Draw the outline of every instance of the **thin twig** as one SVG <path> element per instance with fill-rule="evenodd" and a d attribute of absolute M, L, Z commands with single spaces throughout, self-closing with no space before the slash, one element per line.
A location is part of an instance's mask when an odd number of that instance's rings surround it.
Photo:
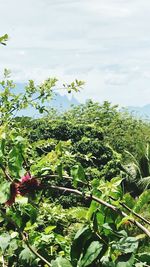
<path fill-rule="evenodd" d="M 29 243 L 27 239 L 25 242 L 27 246 L 34 255 L 36 256 L 40 259 L 50 267 L 52 266 L 47 260 L 34 249 L 33 248 Z"/>
<path fill-rule="evenodd" d="M 131 209 L 125 204 L 120 201 L 119 200 L 119 204 L 131 213 L 135 215 L 137 218 L 141 219 L 141 220 L 149 225 L 150 225 L 150 221 L 149 221 L 139 214 L 138 214 L 134 211 Z M 110 196 L 109 196 L 111 199 L 117 201 L 117 200 Z"/>

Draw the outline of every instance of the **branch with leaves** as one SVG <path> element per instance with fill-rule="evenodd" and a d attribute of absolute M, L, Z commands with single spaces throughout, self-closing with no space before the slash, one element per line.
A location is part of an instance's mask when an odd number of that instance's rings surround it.
<path fill-rule="evenodd" d="M 67 192 L 79 195 L 83 197 L 86 201 L 86 199 L 93 200 L 102 205 L 115 212 L 119 215 L 125 218 L 128 218 L 128 222 L 129 221 L 136 226 L 149 237 L 150 237 L 150 231 L 146 228 L 140 223 L 133 218 L 134 219 L 130 218 L 129 217 L 126 213 L 122 211 L 117 207 L 97 197 L 90 194 L 83 194 L 83 192 L 79 191 L 80 190 L 69 188 L 56 186 L 50 185 L 52 186 L 48 186 L 45 188 L 50 188 L 50 189 L 63 191 L 64 193 Z"/>
<path fill-rule="evenodd" d="M 126 204 L 121 201 L 118 200 L 111 196 L 108 197 L 114 201 L 118 201 L 120 206 L 121 206 L 130 212 L 130 214 L 132 214 L 142 221 L 142 222 L 147 224 L 150 225 L 150 221 L 149 221 L 139 214 L 137 213 L 126 205 Z M 53 174 L 51 175 L 47 175 L 43 176 L 42 174 L 42 180 L 43 178 L 46 179 L 57 178 L 60 176 L 57 174 Z M 73 181 L 73 177 L 71 176 L 66 175 L 62 175 L 62 178 L 65 179 L 69 180 L 71 182 Z M 84 181 L 80 180 L 80 184 L 81 182 L 82 184 L 87 186 L 89 188 L 90 185 L 91 187 L 91 183 L 87 184 L 87 182 L 82 182 Z M 76 192 L 72 191 L 72 193 L 74 192 L 75 194 L 79 194 L 79 191 L 77 190 L 74 191 Z M 69 190 L 75 190 L 71 188 L 70 188 Z M 64 188 L 64 194 L 65 192 L 66 190 L 67 192 L 67 189 L 65 190 Z M 63 189 L 58 189 L 62 191 Z M 81 191 L 80 194 L 81 192 L 83 196 L 83 194 Z M 105 203 L 109 204 L 106 202 L 105 202 Z M 63 187 L 58 187 L 61 188 Z"/>

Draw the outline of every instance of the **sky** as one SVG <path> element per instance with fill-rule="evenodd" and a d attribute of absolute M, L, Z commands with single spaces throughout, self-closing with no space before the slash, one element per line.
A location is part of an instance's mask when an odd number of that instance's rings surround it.
<path fill-rule="evenodd" d="M 65 82 L 70 82 L 76 79 L 85 81 L 85 87 L 75 96 L 81 103 L 90 98 L 96 101 L 102 102 L 106 100 L 122 106 L 139 106 L 150 104 L 150 14 L 150 0 L 144 0 L 55 0 L 0 0 L 0 36 L 6 33 L 10 36 L 7 46 L 0 46 L 0 78 L 2 77 L 4 68 L 10 69 L 12 73 L 12 78 L 17 82 L 26 82 L 30 79 L 34 80 L 38 83 L 49 77 L 57 77 L 59 80 L 59 86 Z"/>

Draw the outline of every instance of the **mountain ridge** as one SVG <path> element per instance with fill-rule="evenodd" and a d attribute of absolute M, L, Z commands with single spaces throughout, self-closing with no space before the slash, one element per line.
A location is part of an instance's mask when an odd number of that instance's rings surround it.
<path fill-rule="evenodd" d="M 51 108 L 54 108 L 58 110 L 59 111 L 66 111 L 72 107 L 72 106 L 76 106 L 80 104 L 80 102 L 76 99 L 74 95 L 70 95 L 72 96 L 66 94 L 62 95 L 58 93 L 57 94 L 55 93 L 52 98 L 48 106 Z M 150 104 L 145 104 L 147 105 L 139 106 L 129 106 L 122 108 L 121 107 L 121 111 L 126 110 L 134 116 L 137 117 L 144 119 L 150 119 Z M 25 83 L 16 83 L 16 86 L 14 90 L 17 94 L 19 92 L 17 91 L 23 92 L 24 88 L 27 84 Z M 29 112 L 28 108 L 19 114 L 25 115 L 28 115 L 32 113 L 31 107 Z M 34 114 L 37 115 L 37 112 L 34 111 Z M 47 102 L 46 105 L 48 104 Z"/>
<path fill-rule="evenodd" d="M 141 117 L 146 119 L 146 118 L 150 119 L 150 104 L 147 104 L 143 106 L 128 106 L 127 109 L 129 112 L 136 116 Z"/>
<path fill-rule="evenodd" d="M 47 102 L 45 102 L 46 107 L 48 108 L 52 108 L 56 109 L 61 112 L 69 110 L 72 106 L 76 106 L 80 104 L 80 103 L 75 97 L 73 94 L 69 95 L 66 94 L 62 95 L 59 93 L 54 93 L 52 97 L 52 98 L 49 103 Z M 31 114 L 36 117 L 40 115 L 38 113 L 35 109 L 31 107 L 26 109 L 25 109 L 17 113 L 21 116 L 31 116 Z M 19 93 L 23 93 L 24 89 L 27 84 L 25 83 L 16 83 L 16 85 L 14 89 L 14 92 Z"/>

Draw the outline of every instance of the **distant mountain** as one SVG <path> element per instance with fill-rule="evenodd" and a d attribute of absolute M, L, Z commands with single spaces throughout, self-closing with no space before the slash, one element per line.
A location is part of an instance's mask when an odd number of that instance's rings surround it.
<path fill-rule="evenodd" d="M 56 95 L 55 93 L 52 99 L 49 103 L 47 102 L 46 101 L 45 106 L 52 108 L 54 108 L 58 110 L 59 111 L 66 111 L 72 107 L 70 106 L 76 106 L 80 104 L 76 98 L 72 95 L 60 95 L 58 92 Z M 31 114 L 36 117 L 40 115 L 38 113 L 35 109 L 31 108 L 28 108 L 19 112 L 19 115 L 30 116 L 31 116 Z M 17 83 L 15 89 L 13 90 L 17 93 L 19 93 L 23 92 L 24 88 L 27 85 L 24 83 Z"/>
<path fill-rule="evenodd" d="M 50 103 L 50 106 L 60 110 L 69 110 L 67 109 L 71 108 L 72 105 L 76 106 L 80 104 L 76 98 L 72 95 L 70 99 L 67 95 L 60 95 L 58 92 L 53 98 Z"/>
<path fill-rule="evenodd" d="M 141 107 L 135 106 L 136 107 L 132 106 L 127 107 L 127 110 L 133 114 L 133 115 L 146 119 L 150 119 L 150 104 L 146 105 L 145 105 Z"/>

